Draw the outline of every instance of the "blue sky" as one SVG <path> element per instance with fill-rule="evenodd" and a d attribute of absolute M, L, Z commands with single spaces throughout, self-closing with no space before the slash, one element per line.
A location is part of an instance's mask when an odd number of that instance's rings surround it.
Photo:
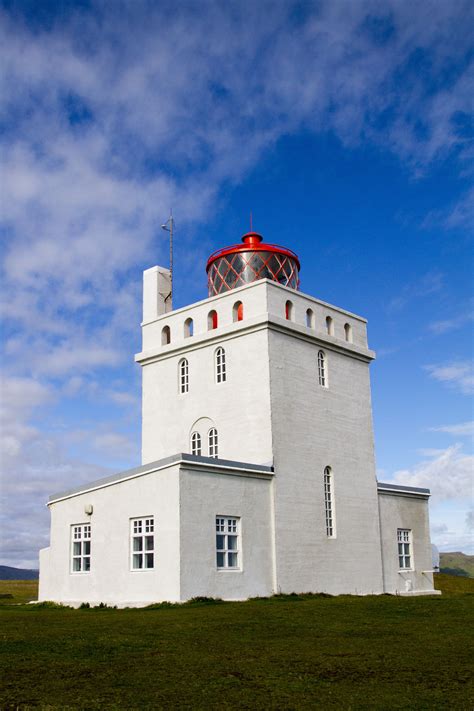
<path fill-rule="evenodd" d="M 0 1 L 2 61 L 2 285 L 3 336 L 2 343 L 2 511 L 5 515 L 1 562 L 14 565 L 37 566 L 37 550 L 48 541 L 48 494 L 140 462 L 140 374 L 132 356 L 140 350 L 141 272 L 145 267 L 167 263 L 167 241 L 160 227 L 172 205 L 176 221 L 175 305 L 179 307 L 206 296 L 205 262 L 212 250 L 239 241 L 252 210 L 255 226 L 269 240 L 292 248 L 301 256 L 301 290 L 369 318 L 369 343 L 379 356 L 371 368 L 378 478 L 432 488 L 432 537 L 442 550 L 472 551 L 472 250 L 474 191 L 472 184 L 473 8 L 471 1 L 429 2 L 338 0 L 315 2 L 74 2 Z"/>

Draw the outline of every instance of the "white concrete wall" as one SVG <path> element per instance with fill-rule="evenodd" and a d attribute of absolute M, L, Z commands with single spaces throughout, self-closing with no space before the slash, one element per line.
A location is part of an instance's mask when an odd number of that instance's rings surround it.
<path fill-rule="evenodd" d="M 384 577 L 384 591 L 393 594 L 406 592 L 406 581 L 410 581 L 413 591 L 426 591 L 433 590 L 433 573 L 423 572 L 432 570 L 428 499 L 427 497 L 386 494 L 379 492 L 379 504 L 382 542 Z M 412 530 L 413 548 L 412 556 L 413 567 L 411 571 L 399 572 L 397 534 L 398 527 Z"/>
<path fill-rule="evenodd" d="M 171 277 L 169 269 L 157 266 L 143 271 L 143 322 L 147 323 L 172 310 L 171 287 Z"/>
<path fill-rule="evenodd" d="M 317 354 L 322 345 L 302 340 L 298 333 L 280 333 L 272 330 L 270 337 L 272 424 L 275 474 L 275 514 L 278 587 L 285 592 L 323 591 L 331 593 L 380 593 L 383 589 L 373 441 L 370 387 L 368 363 L 348 354 L 332 350 L 332 341 L 328 339 L 323 349 L 326 353 L 328 388 L 318 385 Z M 325 466 L 330 466 L 333 472 L 336 527 L 336 538 L 326 536 L 323 477 Z"/>
<path fill-rule="evenodd" d="M 180 600 L 179 558 L 179 465 L 76 496 L 51 504 L 51 546 L 40 553 L 40 584 L 39 599 L 74 604 L 83 602 L 117 604 L 146 604 L 161 600 Z M 155 516 L 155 566 L 154 570 L 132 571 L 130 559 L 130 518 Z M 71 525 L 91 523 L 91 569 L 89 573 L 71 573 Z M 93 515 L 87 516 L 84 512 L 84 505 L 93 504 Z"/>
<path fill-rule="evenodd" d="M 190 433 L 199 419 L 208 418 L 217 427 L 219 438 L 219 457 L 246 462 L 264 464 L 272 461 L 268 343 L 267 334 L 263 325 L 256 325 L 265 318 L 266 300 L 266 288 L 263 282 L 250 289 L 246 287 L 237 291 L 245 293 L 215 297 L 164 319 L 171 324 L 172 342 L 167 346 L 161 346 L 161 327 L 152 331 L 145 339 L 155 354 L 142 362 L 142 463 L 150 462 L 180 452 L 190 452 Z M 227 380 L 221 384 L 215 382 L 215 351 L 220 346 L 225 349 Z M 183 356 L 189 361 L 189 393 L 180 394 L 178 365 Z M 244 321 L 232 323 L 232 306 L 238 299 L 244 302 Z M 180 328 L 190 313 L 194 321 L 194 336 L 185 339 Z M 219 313 L 218 329 L 208 331 L 207 316 L 212 307 Z M 207 440 L 203 439 L 203 455 L 208 456 Z"/>
<path fill-rule="evenodd" d="M 204 473 L 183 469 L 181 475 L 181 596 L 183 600 L 198 596 L 208 596 L 229 599 L 243 599 L 255 596 L 267 596 L 273 593 L 272 579 L 273 559 L 271 515 L 271 481 L 267 480 L 224 474 Z M 228 570 L 218 570 L 216 566 L 216 538 L 215 521 L 216 515 L 240 517 L 241 531 L 241 567 L 240 571 Z"/>
<path fill-rule="evenodd" d="M 194 422 L 201 418 L 210 418 L 219 431 L 219 457 L 255 463 L 272 462 L 268 339 L 266 329 L 269 319 L 284 318 L 286 300 L 290 298 L 295 306 L 294 325 L 310 338 L 315 336 L 342 349 L 366 352 L 366 324 L 364 320 L 270 281 L 262 280 L 170 313 L 143 325 L 143 352 L 136 357 L 143 367 L 142 440 L 142 463 L 150 462 L 180 451 L 190 451 L 189 436 Z M 227 380 L 225 384 L 215 384 L 214 353 L 218 346 L 226 348 Z M 190 393 L 179 394 L 178 363 L 185 356 L 189 362 Z M 245 318 L 241 322 L 233 323 L 233 305 L 242 300 Z M 334 318 L 335 336 L 328 336 L 325 331 L 325 317 L 330 314 Z M 218 327 L 213 331 L 208 329 L 208 313 L 215 309 L 218 315 Z M 166 346 L 161 344 L 161 332 L 166 325 L 171 329 L 171 342 Z M 306 308 L 311 308 L 315 315 L 315 328 L 306 327 Z M 352 326 L 353 344 L 344 340 L 344 325 L 348 321 Z M 184 323 L 189 318 L 193 319 L 194 331 L 192 337 L 185 337 Z M 207 455 L 207 443 L 202 453 Z"/>

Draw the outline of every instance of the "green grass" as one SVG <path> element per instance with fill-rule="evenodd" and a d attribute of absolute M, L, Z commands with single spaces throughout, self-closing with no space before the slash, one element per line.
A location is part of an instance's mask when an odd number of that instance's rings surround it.
<path fill-rule="evenodd" d="M 358 597 L 284 596 L 241 603 L 210 604 L 202 601 L 187 605 L 135 610 L 50 608 L 19 604 L 30 596 L 32 588 L 22 591 L 20 583 L 4 581 L 0 592 L 15 594 L 0 607 L 1 673 L 3 680 L 0 702 L 1 709 L 315 709 L 473 709 L 473 693 L 470 674 L 472 654 L 471 636 L 474 581 L 439 574 L 436 585 L 446 593 L 438 597 L 401 598 L 388 596 Z"/>
<path fill-rule="evenodd" d="M 37 599 L 38 593 L 38 580 L 32 580 L 21 581 L 15 580 L 0 580 L 0 605 L 9 605 L 29 602 Z"/>

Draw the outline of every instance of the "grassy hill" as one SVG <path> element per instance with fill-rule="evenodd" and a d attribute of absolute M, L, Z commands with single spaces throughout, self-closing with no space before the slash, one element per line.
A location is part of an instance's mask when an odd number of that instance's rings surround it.
<path fill-rule="evenodd" d="M 443 590 L 443 596 L 404 598 L 391 596 L 331 597 L 312 595 L 286 596 L 236 603 L 202 601 L 179 606 L 119 610 L 103 608 L 73 610 L 69 608 L 17 604 L 36 594 L 35 582 L 0 582 L 0 652 L 3 689 L 0 693 L 0 708 L 31 709 L 198 709 L 385 709 L 472 709 L 474 700 L 471 675 L 474 580 L 437 574 L 436 585 Z"/>
<path fill-rule="evenodd" d="M 440 553 L 440 570 L 443 572 L 459 575 L 463 575 L 467 577 L 474 578 L 474 556 L 465 554 L 461 552 L 446 552 L 444 553 Z"/>

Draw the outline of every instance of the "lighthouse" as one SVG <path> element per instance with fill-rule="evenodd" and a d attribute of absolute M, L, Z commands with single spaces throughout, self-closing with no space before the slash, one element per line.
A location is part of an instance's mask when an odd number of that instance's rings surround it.
<path fill-rule="evenodd" d="M 207 261 L 207 297 L 183 308 L 172 310 L 169 270 L 158 266 L 145 270 L 143 278 L 142 350 L 135 358 L 142 371 L 142 463 L 137 468 L 50 496 L 51 546 L 41 552 L 40 597 L 72 604 L 105 602 L 120 605 L 143 605 L 162 600 L 180 601 L 202 596 L 236 599 L 290 592 L 433 594 L 428 516 L 429 490 L 384 484 L 376 480 L 369 369 L 375 355 L 367 343 L 367 322 L 363 317 L 299 291 L 300 259 L 290 248 L 274 244 L 251 231 L 237 243 L 214 252 Z"/>

